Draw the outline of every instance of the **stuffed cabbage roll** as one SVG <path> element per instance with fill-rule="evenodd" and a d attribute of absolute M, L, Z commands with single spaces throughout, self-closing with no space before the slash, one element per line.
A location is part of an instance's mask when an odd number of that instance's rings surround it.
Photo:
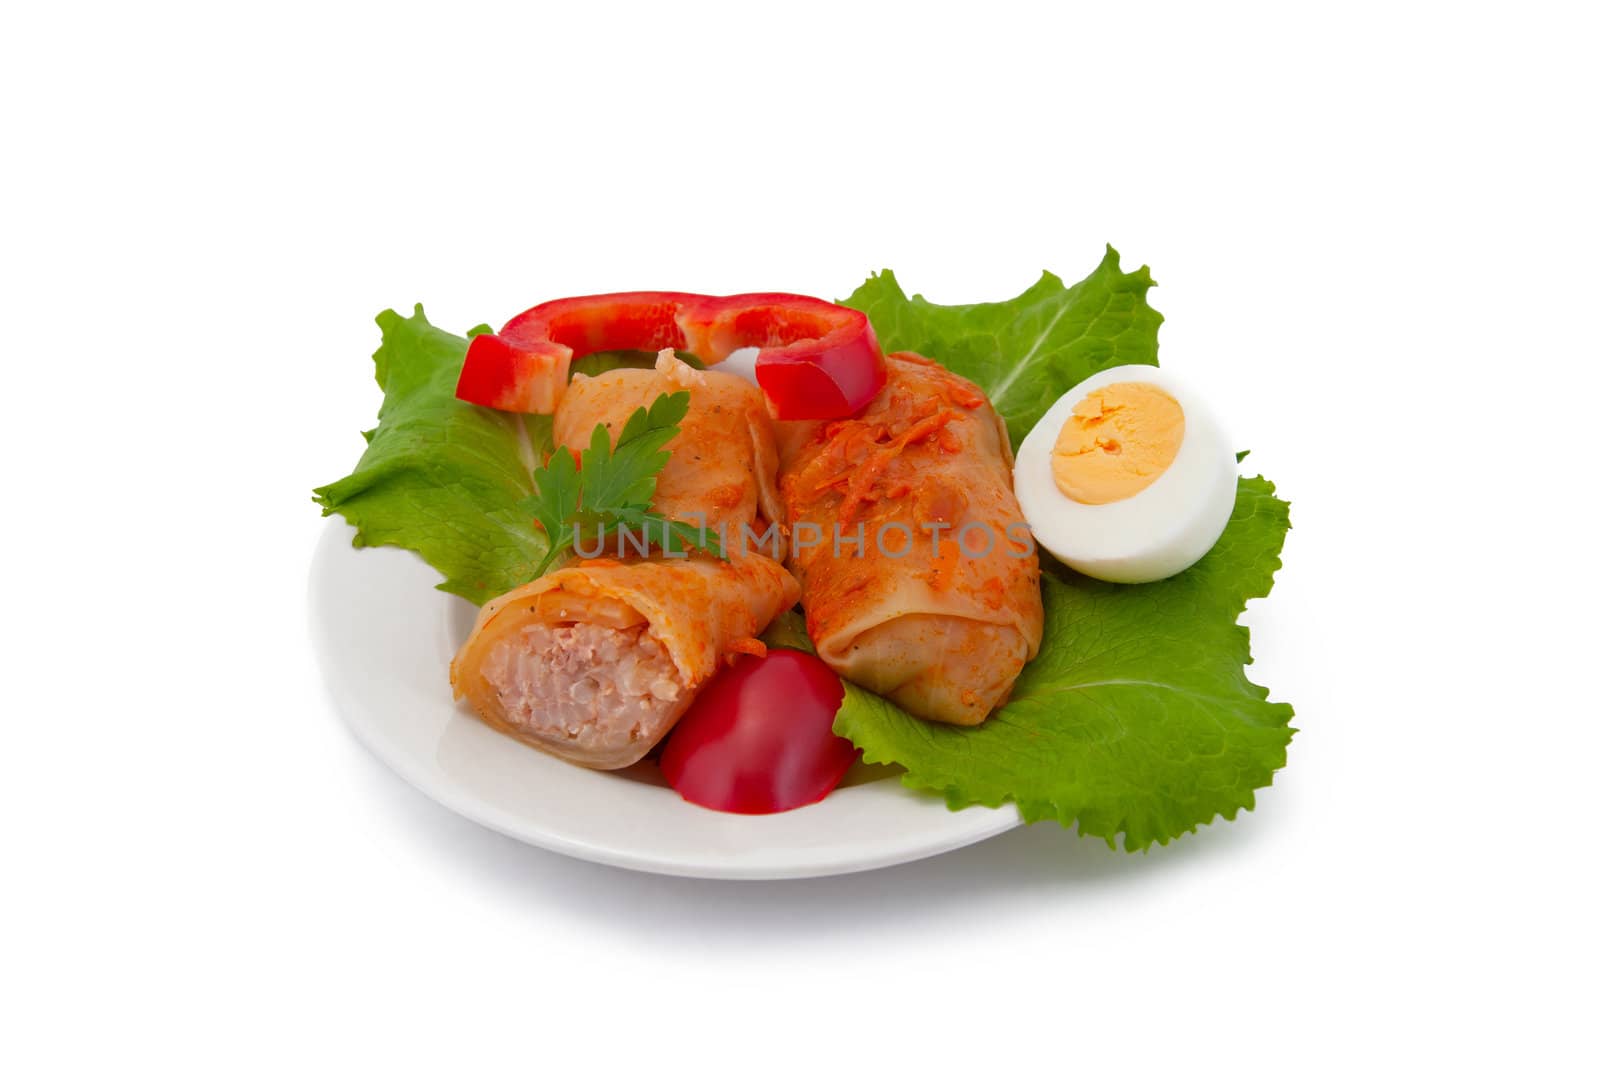
<path fill-rule="evenodd" d="M 823 422 L 781 422 L 778 431 L 783 476 L 780 485 L 790 527 L 790 565 L 800 580 L 808 631 L 820 657 L 844 677 L 885 696 L 913 714 L 936 721 L 973 725 L 1006 700 L 1020 671 L 1038 651 L 1043 622 L 1038 559 L 1011 487 L 1011 453 L 1004 424 L 975 384 L 916 354 L 889 354 L 888 383 L 876 399 L 852 419 Z"/>
<path fill-rule="evenodd" d="M 451 665 L 455 689 L 490 726 L 574 763 L 600 769 L 616 769 L 637 762 L 667 733 L 732 648 L 760 634 L 775 615 L 793 605 L 799 594 L 794 580 L 781 565 L 757 553 L 735 559 L 597 559 L 554 571 L 484 605 L 472 633 Z"/>
<path fill-rule="evenodd" d="M 570 564 L 488 602 L 450 668 L 454 690 L 490 726 L 571 762 L 600 769 L 620 768 L 638 761 L 668 732 L 721 662 L 762 632 L 775 615 L 796 603 L 800 591 L 793 577 L 776 560 L 755 552 L 743 553 L 738 538 L 725 541 L 730 557 L 604 557 Z M 773 429 L 757 387 L 727 374 L 692 370 L 665 351 L 655 370 L 623 369 L 573 380 L 555 416 L 555 439 L 576 451 L 587 445 L 594 426 L 609 426 L 615 440 L 630 413 L 666 391 L 689 390 L 690 408 L 669 448 L 671 459 L 659 476 L 654 506 L 666 516 L 694 523 L 764 526 L 779 522 Z"/>
<path fill-rule="evenodd" d="M 554 415 L 554 443 L 568 446 L 575 454 L 588 446 L 594 426 L 607 425 L 614 445 L 629 414 L 664 393 L 689 389 L 692 403 L 676 437 L 669 445 L 671 459 L 658 476 L 653 506 L 660 512 L 675 519 L 691 520 L 691 515 L 704 514 L 706 524 L 714 529 L 726 525 L 732 535 L 740 524 L 782 521 L 782 507 L 777 491 L 778 462 L 772 423 L 760 390 L 748 381 L 727 373 L 694 370 L 667 351 L 659 358 L 655 369 L 616 369 L 597 376 L 575 375 Z"/>

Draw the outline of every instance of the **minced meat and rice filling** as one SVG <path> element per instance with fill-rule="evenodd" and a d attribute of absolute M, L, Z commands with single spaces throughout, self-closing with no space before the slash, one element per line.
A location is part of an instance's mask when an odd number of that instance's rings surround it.
<path fill-rule="evenodd" d="M 536 623 L 520 630 L 519 642 L 501 642 L 485 658 L 480 671 L 499 697 L 505 719 L 518 729 L 591 741 L 636 739 L 662 718 L 676 713 L 685 691 L 677 668 L 645 624 L 621 629 L 585 622 Z"/>

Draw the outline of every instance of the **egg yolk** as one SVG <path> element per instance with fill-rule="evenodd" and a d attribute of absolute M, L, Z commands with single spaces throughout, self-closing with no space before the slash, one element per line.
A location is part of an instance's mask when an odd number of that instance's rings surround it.
<path fill-rule="evenodd" d="M 1185 420 L 1182 407 L 1170 394 L 1151 383 L 1133 381 L 1110 384 L 1089 394 L 1075 406 L 1057 437 L 1050 459 L 1055 486 L 1066 496 L 1083 504 L 1102 504 L 1124 500 L 1144 490 L 1172 465 L 1184 438 Z"/>

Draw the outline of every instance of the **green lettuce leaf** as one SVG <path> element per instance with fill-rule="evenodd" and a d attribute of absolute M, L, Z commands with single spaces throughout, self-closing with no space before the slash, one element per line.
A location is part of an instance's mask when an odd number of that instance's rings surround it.
<path fill-rule="evenodd" d="M 1050 818 L 1113 843 L 1120 832 L 1127 851 L 1142 849 L 1254 805 L 1254 794 L 1285 764 L 1292 710 L 1246 678 L 1248 631 L 1235 623 L 1247 600 L 1268 594 L 1288 523 L 1288 505 L 1273 496 L 1273 484 L 1253 477 L 1242 481 L 1234 513 L 1218 545 L 1196 565 L 1169 580 L 1147 585 L 1112 585 L 1063 571 L 1043 578 L 1045 629 L 1039 655 L 1020 676 L 1010 701 L 979 727 L 965 728 L 925 722 L 858 688 L 848 692 L 834 727 L 863 750 L 865 761 L 905 766 L 904 784 L 942 794 L 952 808 L 1014 800 L 1027 822 Z"/>
<path fill-rule="evenodd" d="M 551 417 L 502 413 L 459 401 L 453 394 L 470 335 L 489 329 L 476 327 L 465 338 L 430 325 L 419 304 L 410 318 L 388 309 L 377 317 L 383 341 L 374 355 L 377 381 L 385 393 L 376 430 L 365 433 L 369 445 L 350 475 L 313 491 L 325 515 L 338 512 L 356 527 L 355 546 L 392 545 L 414 550 L 445 577 L 439 588 L 479 604 L 532 578 L 549 545 L 546 538 L 519 504 L 534 492 L 532 473 L 541 463 L 551 441 Z"/>
<path fill-rule="evenodd" d="M 1055 400 L 1078 382 L 1105 368 L 1126 364 L 1156 364 L 1156 331 L 1163 319 L 1145 300 L 1153 282 L 1147 267 L 1123 274 L 1118 253 L 1109 247 L 1101 263 L 1089 276 L 1070 287 L 1048 271 L 1022 295 L 1005 302 L 952 306 L 934 305 L 920 296 L 907 298 L 891 270 L 875 274 L 841 303 L 867 314 L 885 351 L 910 350 L 931 358 L 981 386 L 1005 421 L 1015 446 Z"/>

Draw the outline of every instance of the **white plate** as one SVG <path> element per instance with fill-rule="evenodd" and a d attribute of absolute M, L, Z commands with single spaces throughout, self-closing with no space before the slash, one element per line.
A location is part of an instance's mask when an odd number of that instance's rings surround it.
<path fill-rule="evenodd" d="M 879 767 L 859 767 L 846 784 L 818 804 L 773 816 L 736 816 L 709 811 L 679 799 L 648 763 L 621 773 L 601 773 L 566 764 L 490 730 L 450 697 L 448 663 L 476 615 L 470 603 L 435 590 L 438 574 L 409 551 L 351 547 L 352 528 L 334 517 L 319 542 L 311 573 L 312 631 L 321 666 L 336 704 L 359 740 L 401 777 L 447 808 L 492 829 L 533 845 L 587 860 L 657 873 L 728 879 L 798 878 L 860 871 L 915 860 L 989 838 L 1021 824 L 1015 806 L 949 811 L 941 799 L 907 790 Z"/>

